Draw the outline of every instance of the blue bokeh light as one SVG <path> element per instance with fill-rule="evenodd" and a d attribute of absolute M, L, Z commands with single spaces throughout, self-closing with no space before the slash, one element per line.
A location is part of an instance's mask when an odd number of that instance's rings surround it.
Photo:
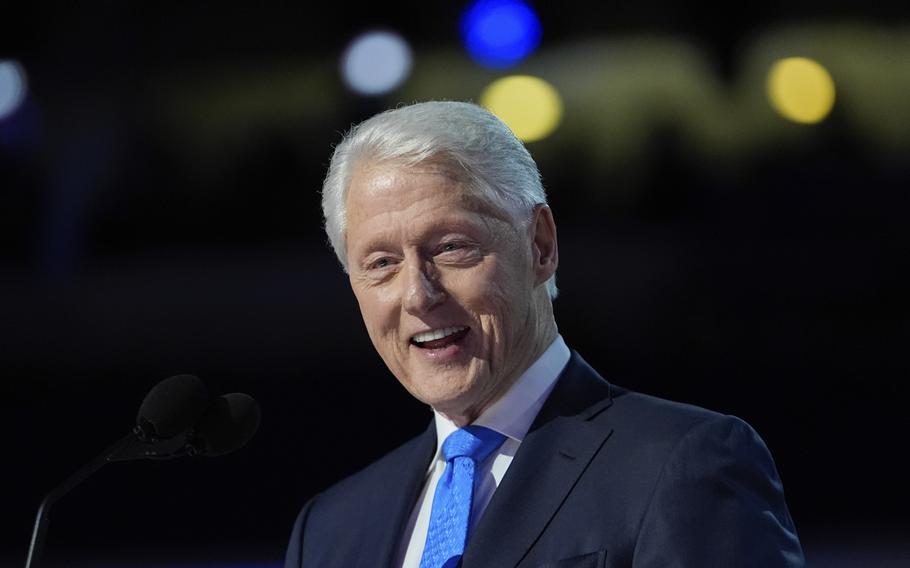
<path fill-rule="evenodd" d="M 363 34 L 350 43 L 342 58 L 342 74 L 345 81 L 352 90 L 365 95 L 378 95 L 386 93 L 399 86 L 409 75 L 412 64 L 412 52 L 406 41 L 396 33 L 388 31 L 376 31 Z"/>
<path fill-rule="evenodd" d="M 540 43 L 542 32 L 540 20 L 534 11 L 527 3 L 520 0 L 477 0 L 468 6 L 461 20 L 461 31 L 467 50 L 474 59 L 483 66 L 498 69 L 506 68 L 519 62 L 535 50 Z"/>
<path fill-rule="evenodd" d="M 11 115 L 20 107 L 25 98 L 27 90 L 27 84 L 24 70 L 18 62 L 11 60 L 0 60 L 0 121 Z"/>

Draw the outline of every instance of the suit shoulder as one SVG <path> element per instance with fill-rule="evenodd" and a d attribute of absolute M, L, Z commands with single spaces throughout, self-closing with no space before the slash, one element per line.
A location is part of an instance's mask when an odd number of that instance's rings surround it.
<path fill-rule="evenodd" d="M 631 390 L 611 384 L 613 400 L 616 409 L 624 409 L 628 412 L 647 415 L 650 419 L 658 418 L 671 422 L 699 422 L 705 420 L 715 419 L 724 415 L 718 412 L 692 404 L 675 401 Z"/>
<path fill-rule="evenodd" d="M 610 410 L 613 420 L 633 429 L 637 440 L 670 449 L 687 437 L 703 434 L 724 438 L 729 436 L 751 438 L 760 445 L 764 445 L 760 438 L 753 428 L 741 418 L 711 410 L 695 405 L 665 399 L 613 386 L 613 404 Z"/>
<path fill-rule="evenodd" d="M 671 565 L 681 549 L 686 551 L 687 559 L 695 566 L 724 565 L 803 566 L 804 559 L 794 525 L 785 501 L 782 484 L 770 452 L 756 431 L 742 419 L 694 406 L 634 393 L 618 397 L 627 401 L 628 411 L 642 415 L 635 427 L 640 437 L 632 442 L 641 448 L 632 471 L 640 469 L 643 462 L 656 465 L 648 478 L 647 498 L 634 555 L 644 565 Z"/>
<path fill-rule="evenodd" d="M 691 404 L 674 401 L 627 389 L 605 379 L 575 352 L 564 374 L 565 386 L 562 390 L 564 400 L 557 403 L 561 409 L 570 408 L 570 413 L 595 413 L 603 426 L 613 429 L 613 435 L 651 453 L 662 449 L 668 451 L 689 434 L 723 435 L 726 430 L 735 434 L 747 433 L 750 437 L 759 438 L 753 429 L 740 418 Z"/>

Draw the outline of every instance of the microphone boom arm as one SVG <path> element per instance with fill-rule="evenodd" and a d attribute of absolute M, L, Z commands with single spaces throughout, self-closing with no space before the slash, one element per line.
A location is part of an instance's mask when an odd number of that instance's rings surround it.
<path fill-rule="evenodd" d="M 146 458 L 151 459 L 171 459 L 187 454 L 187 437 L 185 433 L 170 440 L 159 440 L 148 437 L 138 425 L 127 435 L 112 445 L 94 459 L 83 466 L 45 496 L 39 507 L 34 525 L 25 568 L 36 568 L 46 536 L 50 510 L 53 504 L 105 465 L 112 462 Z"/>
<path fill-rule="evenodd" d="M 256 431 L 260 420 L 259 405 L 249 396 L 242 393 L 225 393 L 210 403 L 204 387 L 197 377 L 190 375 L 177 375 L 158 383 L 146 396 L 139 411 L 136 427 L 128 434 L 71 475 L 46 495 L 39 507 L 33 530 L 25 568 L 37 568 L 46 538 L 50 509 L 60 499 L 109 462 L 139 459 L 165 460 L 188 455 L 216 456 L 232 452 L 246 444 Z"/>

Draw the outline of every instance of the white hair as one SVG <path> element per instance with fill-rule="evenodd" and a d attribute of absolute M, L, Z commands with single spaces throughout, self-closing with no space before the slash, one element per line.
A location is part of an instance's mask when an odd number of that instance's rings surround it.
<path fill-rule="evenodd" d="M 468 189 L 499 210 L 511 215 L 517 225 L 531 222 L 534 207 L 548 203 L 536 163 L 523 144 L 501 120 L 482 107 L 472 103 L 449 101 L 430 101 L 400 107 L 380 113 L 353 127 L 335 148 L 322 189 L 322 204 L 326 230 L 330 243 L 343 267 L 347 272 L 346 235 L 346 198 L 352 176 L 360 164 L 390 162 L 413 166 L 434 159 L 441 159 L 458 174 L 465 176 Z M 555 274 L 546 284 L 550 298 L 556 298 Z"/>

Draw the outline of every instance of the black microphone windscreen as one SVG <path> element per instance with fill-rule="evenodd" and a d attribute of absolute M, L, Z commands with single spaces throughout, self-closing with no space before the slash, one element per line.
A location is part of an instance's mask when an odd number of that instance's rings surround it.
<path fill-rule="evenodd" d="M 160 382 L 146 395 L 137 414 L 137 423 L 144 432 L 162 439 L 168 439 L 185 432 L 195 424 L 206 408 L 209 398 L 206 388 L 198 378 L 192 375 L 184 374 L 171 377 Z"/>
<path fill-rule="evenodd" d="M 230 393 L 219 396 L 212 401 L 195 428 L 193 445 L 199 454 L 207 456 L 217 456 L 232 452 L 244 446 L 255 434 L 259 426 L 261 413 L 258 403 L 251 397 L 243 393 Z"/>

